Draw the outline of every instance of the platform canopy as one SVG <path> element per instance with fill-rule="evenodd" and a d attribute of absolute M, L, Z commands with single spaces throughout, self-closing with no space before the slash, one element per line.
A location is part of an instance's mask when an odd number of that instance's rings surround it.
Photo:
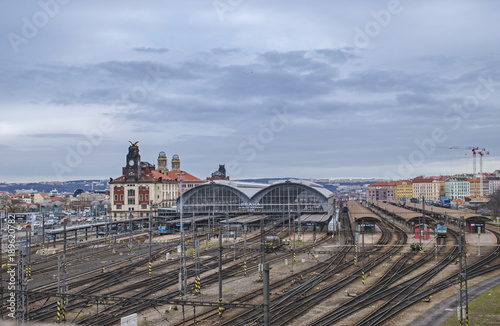
<path fill-rule="evenodd" d="M 425 205 L 424 207 L 425 213 L 434 216 L 440 216 L 440 218 L 446 217 L 453 220 L 458 221 L 462 215 L 466 221 L 482 221 L 483 223 L 490 220 L 486 217 L 476 213 L 470 213 L 462 211 L 455 209 L 439 207 L 431 205 Z M 422 204 L 416 203 L 402 202 L 398 202 L 398 204 L 421 211 L 422 209 Z"/>
<path fill-rule="evenodd" d="M 404 221 L 410 223 L 414 225 L 423 224 L 435 224 L 435 220 L 428 216 L 427 215 L 423 216 L 421 212 L 418 212 L 381 201 L 369 201 L 369 204 L 379 208 L 389 214 L 395 215 Z"/>
<path fill-rule="evenodd" d="M 380 217 L 359 203 L 355 201 L 348 201 L 347 205 L 348 207 L 349 212 L 349 216 L 351 220 L 357 223 L 373 223 L 380 222 Z"/>

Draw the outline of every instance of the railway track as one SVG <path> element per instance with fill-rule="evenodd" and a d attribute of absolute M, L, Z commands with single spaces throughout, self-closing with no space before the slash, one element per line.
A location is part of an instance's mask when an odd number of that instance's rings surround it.
<path fill-rule="evenodd" d="M 335 315 L 341 319 L 380 300 L 387 300 L 375 314 L 366 315 L 366 319 L 358 321 L 359 325 L 383 323 L 413 304 L 445 288 L 457 284 L 457 274 L 429 288 L 424 288 L 426 283 L 454 260 L 452 251 L 434 267 L 409 281 L 395 285 L 396 281 L 410 271 L 419 268 L 435 255 L 430 251 L 422 255 L 414 254 L 406 254 L 399 258 L 384 276 L 371 287 L 327 315 Z M 317 291 L 318 284 L 326 282 L 335 274 L 352 266 L 352 262 L 348 263 L 343 262 L 352 247 L 353 231 L 348 222 L 349 229 L 345 231 L 349 238 L 340 252 L 326 261 L 319 263 L 305 273 L 296 273 L 271 285 L 271 291 L 279 290 L 299 278 L 299 274 L 309 279 L 294 283 L 300 285 L 281 296 L 272 300 L 271 307 L 272 325 L 286 325 L 355 280 L 361 277 L 361 268 L 354 269 L 352 274 Z M 178 298 L 178 290 L 164 292 L 166 288 L 177 285 L 178 262 L 172 261 L 155 265 L 155 269 L 169 270 L 177 264 L 177 268 L 151 278 L 147 278 L 131 283 L 139 268 L 144 269 L 148 260 L 144 253 L 139 260 L 128 266 L 120 266 L 123 262 L 110 265 L 109 269 L 116 267 L 114 275 L 101 273 L 97 270 L 88 273 L 86 277 L 73 278 L 72 289 L 88 286 L 75 292 L 84 295 L 102 294 L 103 288 L 108 296 L 124 296 L 133 298 L 168 299 Z M 87 325 L 107 325 L 118 321 L 122 316 L 151 308 L 150 304 L 125 302 L 111 304 L 107 309 L 99 311 L 99 315 L 81 319 L 78 324 Z M 500 255 L 498 247 L 492 254 L 467 268 L 469 277 L 475 277 L 500 267 L 495 261 Z M 396 255 L 406 241 L 404 231 L 398 230 L 398 244 L 389 249 L 387 254 L 375 254 L 376 258 L 365 262 L 364 273 L 368 272 L 390 256 Z M 257 269 L 260 253 L 256 254 L 260 244 L 259 234 L 247 243 L 251 249 L 247 259 L 249 272 Z M 31 312 L 34 320 L 49 320 L 55 317 L 55 301 Z M 235 319 L 224 321 L 223 325 L 260 323 L 262 316 L 260 311 L 254 311 L 245 318 L 242 313 Z M 92 299 L 82 299 L 71 303 L 67 310 L 80 314 L 92 303 Z M 243 271 L 240 265 L 233 263 L 223 271 L 223 279 L 242 276 Z M 207 269 L 215 269 L 218 265 L 216 254 L 219 248 L 214 248 L 203 253 L 213 256 L 202 261 Z M 183 320 L 182 325 L 194 325 L 201 320 L 213 318 L 219 312 L 212 310 L 196 316 L 196 322 L 192 319 Z M 238 255 L 232 257 L 233 248 L 223 248 L 228 258 L 223 260 L 224 267 L 242 257 L 241 248 L 237 249 Z M 231 300 L 237 302 L 248 302 L 263 294 L 260 289 Z M 277 252 L 274 258 L 265 260 L 271 263 L 291 256 L 291 251 Z M 203 279 L 203 287 L 218 282 L 218 274 L 214 273 Z M 335 319 L 319 319 L 310 325 L 322 325 L 336 323 Z M 51 271 L 50 261 L 57 256 L 45 260 L 47 270 L 38 269 L 39 273 Z M 390 235 L 388 228 L 384 227 L 381 245 L 387 245 L 386 233 Z M 194 264 L 189 264 L 188 269 L 188 279 L 194 277 Z M 164 251 L 158 251 L 158 257 L 174 248 L 170 247 Z M 76 263 L 78 255 L 85 255 L 82 248 L 82 253 L 74 252 Z M 42 289 L 54 291 L 55 286 L 49 286 Z M 42 297 L 32 297 L 30 302 L 34 299 L 40 301 Z M 319 239 L 316 245 L 320 245 L 325 239 Z M 296 252 L 309 250 L 307 248 L 300 248 Z M 410 263 L 415 257 L 420 259 Z M 99 250 L 99 256 L 104 250 Z M 500 237 L 497 232 L 499 244 Z"/>
<path fill-rule="evenodd" d="M 135 294 L 131 297 L 147 297 L 158 291 L 163 291 L 168 287 L 176 284 L 178 271 L 174 270 L 165 274 L 159 275 L 126 285 L 121 288 L 109 291 L 110 289 L 138 277 L 133 271 L 137 268 L 143 266 L 147 263 L 147 256 L 144 259 L 128 266 L 123 266 L 112 274 L 100 275 L 97 281 L 93 279 L 88 280 L 89 286 L 85 289 L 81 290 L 75 293 L 90 294 L 94 294 L 98 292 L 102 292 L 103 289 L 108 290 L 106 295 L 119 295 L 132 292 Z M 40 309 L 35 310 L 31 313 L 35 320 L 46 320 L 54 317 L 55 305 L 55 301 L 50 304 L 46 305 Z M 89 300 L 79 300 L 78 302 L 74 302 L 66 309 L 70 311 L 82 309 L 90 303 Z M 163 269 L 172 266 L 178 265 L 178 262 L 172 261 L 155 266 L 155 269 Z M 249 239 L 248 244 L 250 246 L 260 243 L 259 235 L 255 235 Z M 203 261 L 207 264 L 205 268 L 215 268 L 217 265 L 213 258 Z M 219 248 L 213 248 L 203 253 L 206 255 L 215 255 Z M 85 279 L 76 281 L 79 283 L 73 284 L 76 287 L 83 285 Z M 178 291 L 173 291 L 166 296 L 173 297 L 178 295 Z M 232 261 L 232 258 L 226 258 L 223 263 L 228 263 Z M 193 264 L 188 266 L 188 271 L 192 270 Z M 190 273 L 188 277 L 195 276 Z M 163 250 L 160 255 L 166 253 Z M 100 321 L 95 324 L 102 324 Z M 239 268 L 238 272 L 241 272 L 241 268 Z M 141 292 L 137 293 L 138 289 Z M 165 250 L 172 250 L 172 248 Z"/>
<path fill-rule="evenodd" d="M 280 309 L 279 314 L 270 319 L 273 325 L 285 325 L 293 321 L 293 320 L 306 313 L 311 309 L 323 301 L 327 299 L 353 282 L 361 278 L 363 273 L 369 272 L 388 258 L 401 250 L 401 244 L 406 243 L 407 239 L 405 233 L 397 233 L 397 238 L 395 246 L 391 247 L 387 252 L 381 254 L 373 260 L 367 262 L 364 267 L 359 267 L 351 274 L 318 291 L 314 291 L 312 287 L 307 295 L 302 295 L 299 300 L 294 300 L 290 297 L 287 305 L 288 305 L 287 309 Z M 382 227 L 383 235 L 379 244 L 383 246 L 388 244 L 392 236 L 388 228 Z"/>
<path fill-rule="evenodd" d="M 343 264 L 343 261 L 352 248 L 352 244 L 354 243 L 354 234 L 350 222 L 345 214 L 342 215 L 343 223 L 348 227 L 345 233 L 346 239 L 346 246 L 343 246 L 341 250 L 338 254 L 326 261 L 319 263 L 306 271 L 301 271 L 290 275 L 280 280 L 270 284 L 270 291 L 276 291 L 285 286 L 294 283 L 298 280 L 302 280 L 310 274 L 316 274 L 321 275 L 327 273 Z M 209 310 L 199 314 L 185 319 L 178 325 L 196 325 L 198 321 L 203 320 L 210 320 L 210 319 L 218 316 L 218 311 Z M 262 296 L 262 290 L 259 289 L 245 294 L 234 299 L 232 301 L 241 303 L 248 302 L 258 297 Z M 327 240 L 324 237 L 322 241 Z M 321 243 L 315 244 L 320 245 Z M 226 314 L 230 311 L 229 309 Z"/>
<path fill-rule="evenodd" d="M 356 311 L 375 304 L 378 301 L 386 299 L 386 302 L 375 311 L 368 315 L 355 325 L 378 325 L 386 322 L 412 305 L 426 299 L 440 291 L 457 284 L 459 275 L 460 274 L 456 273 L 432 286 L 426 286 L 428 280 L 435 276 L 447 265 L 453 261 L 457 257 L 456 246 L 452 251 L 440 262 L 424 273 L 402 284 L 381 291 L 372 296 L 370 293 L 364 293 L 360 296 L 347 302 L 337 309 L 322 317 L 309 325 L 318 325 L 333 324 L 341 320 Z M 467 274 L 469 279 L 475 277 L 494 271 L 499 268 L 500 264 L 491 264 L 500 257 L 500 248 L 498 245 L 493 252 L 476 263 L 467 268 Z M 500 233 L 493 231 L 497 238 L 497 243 L 500 243 Z M 360 300 L 365 302 L 358 306 L 353 303 Z M 455 231 L 450 232 L 456 239 L 457 235 Z M 432 256 L 432 252 L 426 255 Z M 345 309 L 348 313 L 343 312 Z"/>
<path fill-rule="evenodd" d="M 387 320 L 411 306 L 411 305 L 439 292 L 457 284 L 459 279 L 459 273 L 455 273 L 455 274 L 441 281 L 437 284 L 417 292 L 411 296 L 405 301 L 393 308 L 393 313 L 388 317 L 383 320 Z M 479 261 L 467 267 L 467 278 L 469 279 L 483 275 L 494 271 L 498 271 L 500 267 L 500 263 L 498 263 L 498 259 L 500 258 L 500 246 L 497 245 L 494 251 Z M 489 230 L 494 233 L 497 239 L 497 244 L 500 244 L 500 235 L 497 231 Z"/>
<path fill-rule="evenodd" d="M 330 296 L 354 280 L 361 277 L 361 268 L 357 269 L 348 276 L 340 280 L 333 282 L 329 285 L 318 291 L 317 288 L 319 284 L 327 281 L 338 273 L 352 266 L 352 263 L 344 263 L 334 266 L 336 267 L 325 272 L 314 276 L 309 280 L 286 294 L 272 300 L 270 309 L 272 317 L 271 324 L 284 324 L 300 315 L 309 309 Z M 248 324 L 259 323 L 263 317 L 261 311 L 248 311 L 223 322 L 223 325 Z M 387 228 L 382 227 L 383 233 L 379 243 L 381 245 L 387 244 L 391 238 L 391 234 Z M 368 271 L 383 260 L 382 255 L 365 264 L 365 271 Z M 346 233 L 353 235 L 351 227 Z M 378 250 L 382 247 L 377 247 L 373 250 Z M 394 254 L 388 251 L 387 255 Z"/>
<path fill-rule="evenodd" d="M 434 257 L 434 253 L 431 252 L 421 255 L 413 251 L 404 255 L 395 262 L 377 282 L 364 291 L 335 309 L 322 316 L 309 325 L 318 325 L 333 324 L 342 320 L 350 315 L 367 307 L 371 307 L 375 302 L 394 295 L 396 288 L 391 289 L 390 286 L 399 281 L 404 276 L 421 267 L 428 262 Z M 419 259 L 409 263 L 416 258 Z M 443 250 L 442 246 L 439 251 Z"/>
<path fill-rule="evenodd" d="M 150 305 L 142 303 L 118 303 L 108 308 L 100 313 L 100 316 L 95 316 L 79 321 L 78 324 L 85 325 L 106 325 L 117 321 L 123 316 L 133 312 L 137 312 L 151 307 Z M 233 265 L 223 270 L 223 278 L 225 279 L 242 275 L 241 265 Z M 152 295 L 160 290 L 158 287 L 152 287 L 132 296 L 136 298 L 145 298 Z M 203 285 L 207 286 L 218 282 L 218 273 L 214 273 L 206 278 L 204 278 Z M 166 294 L 154 297 L 156 299 L 173 299 L 179 296 L 179 291 L 171 291 Z M 259 253 L 252 255 L 251 262 L 248 266 L 249 271 L 257 270 Z M 293 252 L 281 252 L 269 261 L 276 261 L 281 260 L 285 257 L 290 257 Z M 170 286 L 174 285 L 178 282 L 176 277 L 170 277 L 167 282 Z M 228 259 L 223 261 L 223 265 L 233 261 L 233 259 Z M 188 278 L 194 277 L 194 273 L 188 273 Z M 326 240 L 326 237 L 318 240 L 319 243 Z M 215 262 L 213 268 L 218 267 L 218 262 Z M 309 249 L 308 247 L 299 249 L 299 251 Z M 187 287 L 189 288 L 194 284 L 191 284 Z"/>

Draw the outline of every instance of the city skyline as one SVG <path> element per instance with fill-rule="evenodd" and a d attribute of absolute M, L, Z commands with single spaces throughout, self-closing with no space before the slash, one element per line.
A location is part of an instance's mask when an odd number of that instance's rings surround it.
<path fill-rule="evenodd" d="M 30 3 L 7 1 L 1 3 L 0 92 L 3 100 L 0 105 L 0 182 L 58 181 L 114 178 L 120 176 L 130 141 L 139 141 L 141 160 L 156 164 L 159 151 L 166 151 L 169 163 L 174 153 L 180 156 L 182 169 L 204 180 L 223 163 L 231 179 L 278 177 L 315 178 L 369 178 L 404 179 L 422 175 L 448 175 L 473 172 L 471 150 L 448 150 L 452 146 L 485 148 L 491 154 L 483 157 L 484 173 L 500 169 L 500 145 L 498 141 L 500 77 L 499 45 L 490 37 L 500 24 L 495 15 L 500 10 L 500 3 L 489 1 L 443 1 L 438 3 L 407 1 L 361 1 L 354 3 L 335 1 L 278 1 L 270 3 L 262 1 L 154 2 L 137 5 L 129 1 L 85 2 L 43 0 Z"/>

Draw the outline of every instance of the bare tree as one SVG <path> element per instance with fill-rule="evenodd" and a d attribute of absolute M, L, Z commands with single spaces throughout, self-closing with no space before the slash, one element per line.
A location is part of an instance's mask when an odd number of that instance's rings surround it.
<path fill-rule="evenodd" d="M 15 213 L 26 212 L 28 208 L 28 205 L 22 200 L 17 199 L 13 199 L 9 202 L 7 202 L 7 204 L 6 209 L 7 213 Z"/>
<path fill-rule="evenodd" d="M 491 212 L 491 216 L 494 218 L 496 218 L 500 216 L 500 190 L 497 190 L 497 191 L 490 195 L 490 200 L 488 204 L 488 206 Z"/>

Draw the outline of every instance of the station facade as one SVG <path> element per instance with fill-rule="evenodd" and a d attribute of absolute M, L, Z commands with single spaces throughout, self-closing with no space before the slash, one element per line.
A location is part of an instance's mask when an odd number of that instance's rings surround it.
<path fill-rule="evenodd" d="M 163 151 L 159 153 L 158 162 L 158 169 L 152 164 L 142 161 L 139 152 L 139 146 L 135 143 L 131 142 L 126 159 L 125 165 L 122 169 L 122 175 L 114 179 L 110 179 L 109 186 L 110 184 L 111 217 L 120 219 L 127 218 L 131 215 L 134 217 L 142 217 L 150 214 L 159 207 L 170 207 L 174 206 L 180 193 L 195 187 L 204 181 L 197 178 L 187 172 L 181 170 L 179 156 L 174 154 L 171 161 L 172 165 L 171 171 L 168 169 L 166 155 Z"/>

